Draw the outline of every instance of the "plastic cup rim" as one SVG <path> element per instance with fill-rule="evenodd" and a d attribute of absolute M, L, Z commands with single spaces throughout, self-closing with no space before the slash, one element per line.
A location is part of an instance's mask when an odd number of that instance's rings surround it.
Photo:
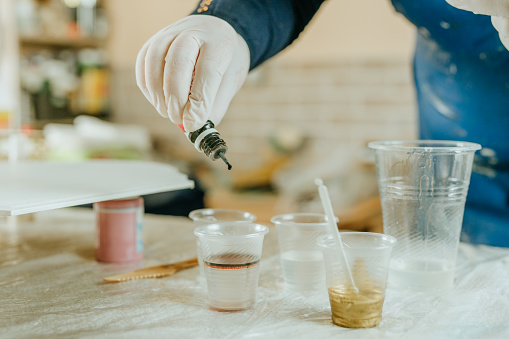
<path fill-rule="evenodd" d="M 375 247 L 370 250 L 380 250 L 389 248 L 393 248 L 396 244 L 397 243 L 397 239 L 393 236 L 381 233 L 369 232 L 357 232 L 353 231 L 351 232 L 340 232 L 340 237 L 344 235 L 367 235 L 374 236 L 378 238 L 382 237 L 390 241 L 389 242 L 389 243 L 382 246 Z M 318 245 L 321 247 L 332 247 L 324 243 L 327 240 L 331 240 L 333 241 L 332 235 L 328 234 L 322 236 L 318 238 Z"/>
<path fill-rule="evenodd" d="M 223 221 L 219 220 L 217 222 L 213 221 L 214 223 L 221 222 L 253 222 L 257 220 L 257 216 L 249 212 L 241 210 L 230 209 L 218 208 L 203 208 L 201 209 L 197 209 L 192 211 L 188 214 L 188 218 L 194 221 L 203 221 L 210 222 L 210 220 L 205 219 L 202 217 L 212 215 L 213 217 L 213 213 L 209 215 L 203 214 L 201 218 L 195 218 L 196 214 L 202 213 L 206 211 L 227 212 L 232 212 L 245 215 L 247 215 L 251 218 L 244 220 L 227 220 Z"/>
<path fill-rule="evenodd" d="M 327 217 L 325 214 L 317 213 L 286 213 L 288 214 L 283 214 L 274 216 L 270 219 L 271 223 L 272 223 L 277 226 L 279 224 L 287 224 L 299 226 L 304 227 L 312 227 L 315 225 L 328 225 Z M 296 216 L 294 215 L 303 216 L 317 216 L 324 217 L 324 221 L 322 222 L 308 222 L 304 223 L 287 220 L 283 220 L 284 217 L 291 216 Z M 335 223 L 339 222 L 339 218 L 335 215 Z"/>
<path fill-rule="evenodd" d="M 269 232 L 269 228 L 267 226 L 259 224 L 248 222 L 215 222 L 207 225 L 198 226 L 194 230 L 194 234 L 199 237 L 216 238 L 228 237 L 229 238 L 243 238 L 241 239 L 253 238 L 263 236 Z M 230 234 L 232 235 L 224 234 L 215 234 L 206 232 L 205 229 L 212 227 L 216 225 L 230 225 L 234 226 L 241 227 L 248 225 L 253 225 L 260 228 L 259 231 L 254 232 L 246 234 Z"/>
<path fill-rule="evenodd" d="M 403 140 L 399 141 L 376 141 L 368 143 L 368 147 L 375 150 L 400 151 L 408 151 L 417 150 L 425 152 L 430 152 L 445 153 L 449 152 L 453 153 L 462 152 L 467 152 L 480 150 L 482 147 L 480 144 L 471 142 L 447 140 Z M 416 144 L 427 144 L 430 146 L 416 146 Z"/>

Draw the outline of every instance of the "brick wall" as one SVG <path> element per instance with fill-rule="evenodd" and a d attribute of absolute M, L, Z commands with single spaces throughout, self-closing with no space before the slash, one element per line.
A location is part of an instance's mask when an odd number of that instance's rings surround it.
<path fill-rule="evenodd" d="M 232 102 L 225 118 L 218 128 L 229 146 L 228 159 L 239 168 L 248 168 L 259 164 L 263 150 L 267 148 L 267 139 L 272 132 L 283 126 L 292 126 L 307 134 L 309 141 L 301 157 L 311 160 L 320 159 L 330 154 L 331 149 L 344 149 L 362 150 L 369 140 L 412 139 L 416 137 L 416 111 L 413 86 L 411 79 L 411 66 L 408 60 L 391 60 L 367 59 L 342 61 L 331 63 L 282 62 L 277 60 L 261 67 L 250 75 L 246 83 Z M 161 118 L 143 96 L 136 86 L 133 71 L 115 70 L 114 75 L 114 119 L 119 122 L 144 124 L 154 135 L 170 140 L 193 152 L 193 148 L 170 122 Z"/>

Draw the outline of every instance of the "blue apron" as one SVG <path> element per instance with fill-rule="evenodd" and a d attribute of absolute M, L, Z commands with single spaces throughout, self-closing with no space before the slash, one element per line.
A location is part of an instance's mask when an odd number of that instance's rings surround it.
<path fill-rule="evenodd" d="M 460 140 L 480 143 L 484 149 L 476 155 L 463 221 L 462 240 L 478 243 L 509 247 L 509 53 L 500 42 L 497 32 L 491 24 L 490 17 L 459 10 L 449 5 L 443 0 L 392 0 L 393 4 L 397 11 L 406 16 L 418 28 L 414 66 L 414 72 L 419 113 L 419 123 L 420 139 Z"/>

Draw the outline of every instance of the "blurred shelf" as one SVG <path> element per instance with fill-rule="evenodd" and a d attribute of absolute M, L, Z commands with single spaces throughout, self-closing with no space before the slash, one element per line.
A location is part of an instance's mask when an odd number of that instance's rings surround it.
<path fill-rule="evenodd" d="M 105 114 L 94 114 L 81 113 L 74 115 L 75 114 L 68 116 L 70 117 L 47 118 L 40 118 L 34 117 L 31 121 L 32 125 L 36 128 L 38 129 L 42 129 L 45 125 L 50 123 L 65 124 L 71 124 L 73 123 L 75 118 L 79 116 L 85 115 L 86 116 L 95 117 L 104 120 L 108 120 L 112 116 Z"/>
<path fill-rule="evenodd" d="M 41 129 L 46 125 L 50 123 L 61 124 L 72 124 L 74 120 L 75 116 L 67 118 L 49 119 L 41 119 L 33 118 L 31 121 L 31 123 L 35 129 Z"/>
<path fill-rule="evenodd" d="M 85 38 L 75 39 L 55 37 L 42 37 L 44 36 L 34 37 L 23 36 L 19 39 L 22 46 L 44 47 L 63 48 L 95 48 L 105 46 L 106 40 L 97 39 L 93 38 Z"/>

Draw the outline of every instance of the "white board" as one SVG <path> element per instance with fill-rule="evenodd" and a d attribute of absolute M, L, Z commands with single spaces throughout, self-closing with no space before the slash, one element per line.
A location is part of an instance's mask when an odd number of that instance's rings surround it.
<path fill-rule="evenodd" d="M 179 172 L 175 167 L 165 164 L 143 161 L 103 160 L 94 160 L 83 162 L 70 163 L 48 162 L 20 162 L 16 164 L 0 163 L 0 215 L 18 215 L 46 210 L 54 209 L 142 195 L 190 188 L 194 188 L 194 182 L 188 179 L 186 175 Z"/>

